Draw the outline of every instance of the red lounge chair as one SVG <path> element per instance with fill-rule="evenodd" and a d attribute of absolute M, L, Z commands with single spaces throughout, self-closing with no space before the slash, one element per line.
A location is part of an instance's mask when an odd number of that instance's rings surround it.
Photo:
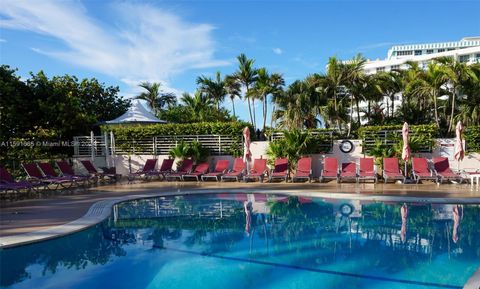
<path fill-rule="evenodd" d="M 366 180 L 371 179 L 375 181 L 376 184 L 377 182 L 377 174 L 374 163 L 374 158 L 360 158 L 360 162 L 358 174 L 358 180 Z"/>
<path fill-rule="evenodd" d="M 356 163 L 352 162 L 350 163 L 342 163 L 342 168 L 340 173 L 339 182 L 342 182 L 342 180 L 347 179 L 355 179 L 353 180 L 357 181 L 357 168 Z"/>
<path fill-rule="evenodd" d="M 166 176 L 166 175 L 172 172 L 173 162 L 174 164 L 174 159 L 164 159 L 162 162 L 161 166 L 158 172 L 159 176 L 163 177 L 164 180 Z"/>
<path fill-rule="evenodd" d="M 45 163 L 40 162 L 42 163 L 38 163 L 38 166 L 45 176 L 51 178 L 59 178 L 71 181 L 73 184 L 78 185 L 84 185 L 87 180 L 87 178 L 68 176 L 60 176 L 55 170 L 53 166 L 49 163 L 43 162 Z"/>
<path fill-rule="evenodd" d="M 433 158 L 434 170 L 435 173 L 439 182 L 442 183 L 444 179 L 445 180 L 455 180 L 462 184 L 463 181 L 463 177 L 459 174 L 453 172 L 449 165 L 449 163 L 448 158 L 444 157 L 435 157 L 437 158 Z"/>
<path fill-rule="evenodd" d="M 185 174 L 182 176 L 182 180 L 185 180 L 185 178 L 195 178 L 197 181 L 198 182 L 202 176 L 208 172 L 209 168 L 209 164 L 205 162 L 203 163 L 198 164 L 192 172 Z"/>
<path fill-rule="evenodd" d="M 302 157 L 304 158 L 300 158 L 297 164 L 297 166 L 295 174 L 292 178 L 292 182 L 294 182 L 299 179 L 306 179 L 310 182 L 311 182 L 312 174 L 312 158 L 310 157 Z"/>
<path fill-rule="evenodd" d="M 111 181 L 117 181 L 121 176 L 120 174 L 112 173 L 105 173 L 107 172 L 102 173 L 98 172 L 98 171 L 94 166 L 90 160 L 82 160 L 80 161 L 85 168 L 88 172 L 90 174 L 93 176 L 96 176 L 100 178 L 100 180 L 105 180 L 105 178 L 107 178 Z"/>
<path fill-rule="evenodd" d="M 431 169 L 430 169 L 426 158 L 414 158 L 416 157 L 412 158 L 412 170 L 413 176 L 417 183 L 422 179 L 430 179 L 435 181 L 436 182 L 437 181 L 437 177 Z"/>
<path fill-rule="evenodd" d="M 73 169 L 69 164 L 67 161 L 57 161 L 56 164 L 63 176 L 69 177 L 73 177 L 81 179 L 81 178 L 85 178 L 86 181 L 89 182 L 95 183 L 97 180 L 96 176 L 91 176 L 81 175 L 75 174 L 74 170 Z"/>
<path fill-rule="evenodd" d="M 336 158 L 334 157 L 326 157 L 324 160 L 324 166 L 322 172 L 321 170 L 320 182 L 322 182 L 324 178 L 325 179 L 336 179 L 338 183 L 339 177 L 338 166 L 338 162 Z"/>
<path fill-rule="evenodd" d="M 244 181 L 248 181 L 250 179 L 257 179 L 261 182 L 263 182 L 263 179 L 266 173 L 268 173 L 267 166 L 267 160 L 265 159 L 255 159 L 253 163 L 253 168 L 249 171 L 247 175 L 244 176 Z"/>
<path fill-rule="evenodd" d="M 128 181 L 131 182 L 137 177 L 141 177 L 143 176 L 145 180 L 152 176 L 158 176 L 159 174 L 155 169 L 157 163 L 157 159 L 147 159 L 143 168 L 135 172 L 129 174 L 128 177 Z"/>
<path fill-rule="evenodd" d="M 227 179 L 236 179 L 238 182 L 246 170 L 246 165 L 242 158 L 237 158 L 234 160 L 233 169 L 228 172 L 224 174 L 221 178 L 222 182 L 223 181 Z"/>
<path fill-rule="evenodd" d="M 272 169 L 270 173 L 269 182 L 272 182 L 273 179 L 284 179 L 286 183 L 288 180 L 289 169 L 288 166 L 288 159 L 286 158 L 279 158 L 275 160 L 274 168 Z"/>
<path fill-rule="evenodd" d="M 221 176 L 227 172 L 229 165 L 229 160 L 218 160 L 214 169 L 213 172 L 207 173 L 203 175 L 202 176 L 202 181 L 206 181 L 204 180 L 210 178 L 215 178 L 217 182 L 220 180 Z"/>
<path fill-rule="evenodd" d="M 384 158 L 383 161 L 383 177 L 385 181 L 386 184 L 389 179 L 397 180 L 399 179 L 405 182 L 405 177 L 402 173 L 402 172 L 399 168 L 398 158 Z"/>
<path fill-rule="evenodd" d="M 73 184 L 72 180 L 60 177 L 52 177 L 44 176 L 40 170 L 35 163 L 29 163 L 25 164 L 21 164 L 27 174 L 29 179 L 30 180 L 43 183 L 47 186 L 53 184 L 51 185 L 56 185 L 54 189 L 58 189 L 58 187 L 61 187 L 66 189 L 70 188 Z"/>
<path fill-rule="evenodd" d="M 169 181 L 178 179 L 183 181 L 182 176 L 191 172 L 193 168 L 194 162 L 193 164 L 193 160 L 189 159 L 186 159 L 182 161 L 180 166 L 178 167 L 176 171 L 166 175 L 165 178 Z"/>
<path fill-rule="evenodd" d="M 5 168 L 1 167 L 0 168 L 0 191 L 7 193 L 10 191 L 15 192 L 13 193 L 18 193 L 22 190 L 26 190 L 28 192 L 33 189 L 35 191 L 37 186 L 39 185 L 28 181 L 15 181 L 13 177 Z"/>

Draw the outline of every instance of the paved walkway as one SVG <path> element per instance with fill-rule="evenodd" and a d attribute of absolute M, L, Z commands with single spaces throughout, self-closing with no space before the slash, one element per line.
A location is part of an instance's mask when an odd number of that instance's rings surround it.
<path fill-rule="evenodd" d="M 16 201 L 2 203 L 0 214 L 0 237 L 12 236 L 45 229 L 64 224 L 82 217 L 95 202 L 136 194 L 154 195 L 159 193 L 174 194 L 195 190 L 205 190 L 226 193 L 235 190 L 275 191 L 287 191 L 302 193 L 322 192 L 341 193 L 354 193 L 362 195 L 396 196 L 430 198 L 451 198 L 456 199 L 463 198 L 467 199 L 480 198 L 480 188 L 467 185 L 444 184 L 439 186 L 435 184 L 406 185 L 392 184 L 338 184 L 334 182 L 326 183 L 285 183 L 241 183 L 233 182 L 223 183 L 210 182 L 206 183 L 186 182 L 155 182 L 143 183 L 139 182 L 135 184 L 121 184 L 100 186 L 63 195 L 52 195 L 41 198 Z"/>

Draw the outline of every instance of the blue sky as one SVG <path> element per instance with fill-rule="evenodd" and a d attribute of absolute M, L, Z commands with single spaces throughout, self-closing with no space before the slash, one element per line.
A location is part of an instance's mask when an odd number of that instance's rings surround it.
<path fill-rule="evenodd" d="M 269 71 L 282 73 L 288 84 L 309 74 L 324 71 L 328 57 L 335 55 L 344 60 L 360 53 L 371 59 L 385 57 L 389 47 L 395 44 L 454 41 L 466 36 L 480 36 L 480 1 L 237 1 L 90 1 L 46 0 L 39 1 L 1 0 L 0 5 L 0 62 L 19 69 L 18 74 L 26 78 L 29 72 L 43 70 L 50 76 L 68 74 L 83 78 L 95 77 L 108 85 L 119 85 L 122 96 L 131 97 L 140 92 L 137 85 L 142 81 L 161 81 L 167 91 L 192 92 L 196 89 L 195 78 L 200 75 L 213 76 L 218 69 L 224 75 L 236 71 L 236 56 L 242 53 L 255 60 L 258 67 L 266 67 Z M 246 104 L 238 100 L 237 110 L 241 118 L 247 120 Z M 231 108 L 231 104 L 226 102 L 224 107 Z"/>

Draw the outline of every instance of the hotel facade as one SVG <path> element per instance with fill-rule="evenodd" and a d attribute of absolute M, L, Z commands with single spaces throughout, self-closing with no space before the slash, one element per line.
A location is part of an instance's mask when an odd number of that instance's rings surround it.
<path fill-rule="evenodd" d="M 418 62 L 422 68 L 426 68 L 431 60 L 440 57 L 448 56 L 449 57 L 454 57 L 457 61 L 469 64 L 480 63 L 480 37 L 466 37 L 459 41 L 451 42 L 427 43 L 422 44 L 400 45 L 394 46 L 388 50 L 387 57 L 386 59 L 368 60 L 364 67 L 365 72 L 368 74 L 374 74 L 378 72 L 388 71 L 402 69 L 406 69 L 408 61 Z"/>

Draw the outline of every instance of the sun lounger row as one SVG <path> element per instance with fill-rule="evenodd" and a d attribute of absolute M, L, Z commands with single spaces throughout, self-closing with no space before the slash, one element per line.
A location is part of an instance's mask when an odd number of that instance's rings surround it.
<path fill-rule="evenodd" d="M 355 162 L 343 163 L 339 169 L 337 158 L 327 157 L 324 161 L 324 167 L 321 173 L 320 181 L 327 179 L 335 179 L 339 182 L 348 179 L 356 179 L 357 182 L 362 179 L 371 179 L 377 181 L 378 176 L 375 168 L 373 158 L 363 158 L 359 159 L 359 168 Z M 413 178 L 417 183 L 423 180 L 430 180 L 441 183 L 445 180 L 454 180 L 461 183 L 463 179 L 462 174 L 458 172 L 456 173 L 450 169 L 448 159 L 444 157 L 439 157 L 433 158 L 430 165 L 426 158 L 418 157 L 412 159 L 412 174 Z M 399 160 L 396 158 L 383 158 L 383 169 L 382 173 L 385 183 L 391 180 L 400 180 L 405 181 L 407 175 L 399 168 Z"/>
<path fill-rule="evenodd" d="M 57 171 L 52 164 L 47 162 L 31 163 L 22 163 L 22 167 L 27 175 L 27 180 L 15 181 L 12 175 L 4 168 L 0 167 L 0 191 L 6 193 L 17 193 L 23 191 L 27 192 L 32 191 L 38 191 L 44 189 L 56 190 L 59 189 L 69 189 L 75 187 L 79 187 L 94 184 L 99 180 L 103 180 L 107 179 L 112 180 L 117 180 L 120 175 L 116 174 L 99 172 L 89 160 L 81 161 L 88 173 L 88 175 L 83 175 L 75 174 L 74 170 L 67 161 L 57 161 L 56 163 L 59 173 Z"/>

